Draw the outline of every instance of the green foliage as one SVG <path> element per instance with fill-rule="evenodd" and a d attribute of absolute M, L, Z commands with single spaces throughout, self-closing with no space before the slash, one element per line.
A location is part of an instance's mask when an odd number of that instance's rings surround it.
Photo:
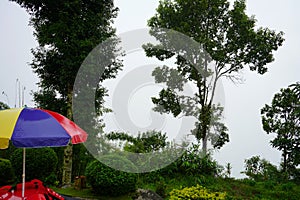
<path fill-rule="evenodd" d="M 231 163 L 226 163 L 225 168 L 225 176 L 226 178 L 230 178 L 231 176 L 231 170 L 232 168 Z"/>
<path fill-rule="evenodd" d="M 113 2 L 100 0 L 96 1 L 69 0 L 57 2 L 46 0 L 34 2 L 26 0 L 12 0 L 24 7 L 31 16 L 30 20 L 30 24 L 35 30 L 35 35 L 38 41 L 39 45 L 36 49 L 32 50 L 34 57 L 32 64 L 33 69 L 41 79 L 40 85 L 45 92 L 54 91 L 60 93 L 61 97 L 56 96 L 53 98 L 67 98 L 67 93 L 73 85 L 77 72 L 83 61 L 94 47 L 108 38 L 114 35 L 115 31 L 111 26 L 111 20 L 116 17 L 118 9 L 114 7 Z M 116 72 L 118 68 L 111 67 L 109 72 L 104 73 L 103 76 L 109 77 Z"/>
<path fill-rule="evenodd" d="M 164 198 L 167 196 L 166 191 L 167 186 L 165 182 L 162 180 L 160 180 L 160 181 L 156 183 L 156 187 L 155 192 L 159 195 Z"/>
<path fill-rule="evenodd" d="M 225 199 L 270 199 L 274 200 L 289 199 L 298 200 L 300 197 L 300 186 L 291 182 L 283 183 L 278 183 L 273 181 L 269 181 L 257 182 L 253 180 L 247 179 L 243 179 L 243 180 L 231 178 L 231 179 L 226 178 L 214 177 L 210 177 L 200 176 L 196 174 L 192 176 L 187 175 L 183 176 L 177 176 L 173 178 L 166 178 L 165 182 L 167 186 L 166 192 L 170 194 L 171 191 L 175 189 L 180 190 L 184 188 L 188 188 L 195 187 L 199 185 L 206 188 L 209 193 L 219 192 L 226 193 Z"/>
<path fill-rule="evenodd" d="M 0 186 L 10 184 L 13 182 L 15 177 L 14 174 L 12 166 L 10 160 L 0 158 Z"/>
<path fill-rule="evenodd" d="M 164 188 L 167 195 L 164 199 L 170 199 L 170 192 L 175 189 L 177 190 L 181 190 L 185 188 L 196 188 L 197 184 L 203 186 L 209 194 L 217 192 L 226 193 L 225 199 L 231 199 L 242 200 L 247 199 L 256 200 L 260 199 L 269 200 L 281 200 L 285 199 L 292 200 L 300 200 L 300 185 L 289 182 L 282 184 L 271 181 L 257 182 L 253 180 L 247 179 L 235 179 L 233 178 L 229 179 L 227 178 L 199 176 L 196 174 L 190 176 L 186 175 L 177 175 L 174 177 L 166 177 L 162 180 L 157 182 L 149 183 L 146 179 L 146 181 L 139 179 L 137 183 L 138 184 L 138 188 L 147 189 L 154 191 L 160 190 L 160 186 Z M 129 197 L 131 195 L 125 195 L 116 197 L 95 195 L 92 191 L 88 189 L 80 190 L 76 190 L 72 188 L 55 188 L 55 191 L 66 195 L 80 197 L 84 199 L 96 199 L 119 200 L 125 200 L 133 199 Z M 197 180 L 202 179 L 199 181 Z"/>
<path fill-rule="evenodd" d="M 130 135 L 126 133 L 119 133 L 113 132 L 106 135 L 107 138 L 111 140 L 115 140 L 126 141 L 126 144 L 123 150 L 135 153 L 147 153 L 160 150 L 167 146 L 168 144 L 166 140 L 167 138 L 166 133 L 162 134 L 161 132 L 153 131 L 148 131 L 144 133 L 140 133 L 135 137 Z"/>
<path fill-rule="evenodd" d="M 212 176 L 220 174 L 220 167 L 216 161 L 212 160 L 211 156 L 210 154 L 206 154 L 200 149 L 200 145 L 198 144 L 192 144 L 177 161 L 177 165 L 180 172 L 180 173 L 192 175 L 193 174 Z"/>
<path fill-rule="evenodd" d="M 53 188 L 53 190 L 60 194 L 71 197 L 79 197 L 76 199 L 86 199 L 84 200 L 92 199 L 97 200 L 95 199 L 114 200 L 132 200 L 129 195 L 124 195 L 115 197 L 109 196 L 100 196 L 96 194 L 89 188 L 79 190 L 74 188 L 75 187 L 70 187 L 64 188 L 61 187 L 57 188 Z"/>
<path fill-rule="evenodd" d="M 280 92 L 274 95 L 271 105 L 266 105 L 261 109 L 263 129 L 268 133 L 276 133 L 276 137 L 271 141 L 271 145 L 281 151 L 282 151 L 282 157 L 283 161 L 282 164 L 283 172 L 288 173 L 289 177 L 295 169 L 300 163 L 300 149 L 299 151 L 300 142 L 300 83 L 296 83 L 291 85 L 287 88 L 281 89 Z"/>
<path fill-rule="evenodd" d="M 98 1 L 68 0 L 56 2 L 45 0 L 39 1 L 17 0 L 10 0 L 17 3 L 27 11 L 30 15 L 30 24 L 34 29 L 34 35 L 38 42 L 39 46 L 31 51 L 34 57 L 31 66 L 40 79 L 39 83 L 40 91 L 34 93 L 34 97 L 36 104 L 40 107 L 56 111 L 71 118 L 67 113 L 72 101 L 72 94 L 75 78 L 82 63 L 87 56 L 98 44 L 115 35 L 115 29 L 111 27 L 112 19 L 116 17 L 118 8 L 114 7 L 113 1 L 96 0 Z M 114 64 L 107 67 L 101 77 L 97 77 L 101 81 L 105 79 L 114 77 L 122 65 L 115 61 Z M 97 99 L 104 95 L 101 91 L 100 97 L 97 92 Z"/>
<path fill-rule="evenodd" d="M 151 183 L 155 183 L 160 182 L 165 179 L 170 179 L 175 178 L 181 176 L 193 176 L 197 174 L 197 178 L 199 183 L 204 184 L 203 180 L 208 180 L 208 177 L 202 180 L 201 176 L 211 177 L 220 175 L 222 168 L 209 154 L 205 154 L 202 152 L 199 144 L 193 144 L 176 160 L 165 167 L 158 170 L 146 173 L 141 174 L 140 177 L 146 182 Z"/>
<path fill-rule="evenodd" d="M 268 181 L 266 180 L 273 181 L 278 181 L 282 180 L 282 176 L 280 172 L 277 168 L 277 167 L 271 164 L 271 163 L 264 159 L 260 159 L 260 156 L 254 156 L 250 158 L 245 160 L 245 171 L 241 172 L 247 175 L 250 179 L 257 181 Z"/>
<path fill-rule="evenodd" d="M 0 158 L 9 159 L 10 159 L 11 154 L 13 153 L 16 148 L 12 143 L 13 142 L 9 141 L 9 145 L 7 149 L 1 149 L 0 154 Z"/>
<path fill-rule="evenodd" d="M 58 160 L 55 172 L 55 176 L 57 177 L 57 181 L 60 183 L 62 183 L 63 166 L 64 158 L 64 148 L 66 147 L 54 147 L 56 148 L 52 148 L 55 152 L 57 156 Z"/>
<path fill-rule="evenodd" d="M 224 200 L 226 197 L 226 193 L 218 192 L 211 192 L 204 187 L 197 185 L 198 186 L 188 187 L 184 188 L 180 190 L 175 189 L 170 192 L 170 200 L 184 200 L 188 199 L 193 200 L 202 200 L 206 199 L 217 200 Z"/>
<path fill-rule="evenodd" d="M 167 87 L 160 92 L 158 97 L 152 99 L 156 105 L 157 109 L 164 108 L 166 112 L 171 112 L 176 116 L 180 114 L 188 116 L 195 116 L 198 120 L 196 126 L 195 135 L 199 141 L 203 142 L 203 151 L 207 151 L 207 140 L 212 139 L 207 137 L 212 125 L 213 102 L 218 81 L 224 76 L 234 81 L 240 80 L 239 71 L 248 66 L 251 71 L 256 71 L 260 74 L 266 73 L 268 68 L 265 66 L 274 60 L 273 54 L 284 41 L 282 32 L 277 33 L 267 28 L 256 27 L 256 18 L 247 16 L 246 11 L 246 2 L 243 0 L 236 0 L 231 8 L 228 0 L 176 0 L 172 1 L 168 0 L 161 0 L 155 14 L 148 22 L 151 29 L 150 34 L 156 38 L 159 44 L 147 44 L 143 46 L 148 57 L 155 57 L 162 61 L 172 58 L 175 59 L 174 66 L 169 68 L 165 66 L 156 68 L 152 73 L 157 83 L 165 83 Z M 194 84 L 198 89 L 194 97 L 188 97 L 181 95 L 183 90 L 183 85 L 187 82 Z M 217 143 L 219 149 L 228 139 L 226 126 L 223 124 L 219 130 L 220 139 L 224 140 Z M 188 45 L 185 40 L 176 38 L 174 31 L 181 33 L 201 45 Z M 214 65 L 211 69 L 208 67 Z"/>
<path fill-rule="evenodd" d="M 48 186 L 56 186 L 57 182 L 58 183 L 56 174 L 53 172 L 51 174 L 44 179 L 44 184 Z"/>
<path fill-rule="evenodd" d="M 92 187 L 95 193 L 102 195 L 115 196 L 126 194 L 136 189 L 137 174 L 129 173 L 117 170 L 110 167 L 97 160 L 95 160 L 88 165 L 86 169 L 86 174 L 87 180 Z M 101 156 L 101 161 L 108 163 L 113 163 L 123 167 L 121 169 L 133 170 L 134 166 L 130 161 L 122 157 L 113 155 Z"/>
<path fill-rule="evenodd" d="M 181 155 L 184 149 L 180 149 L 176 146 L 174 142 L 167 141 L 166 133 L 162 133 L 158 131 L 148 131 L 143 133 L 139 133 L 137 136 L 131 136 L 125 133 L 115 133 L 117 132 L 107 134 L 106 137 L 112 140 L 118 140 L 120 147 L 122 147 L 124 151 L 118 151 L 121 156 L 124 156 L 137 166 L 138 171 L 154 171 L 149 173 L 144 173 L 151 179 L 155 180 L 158 174 L 165 174 L 172 175 L 173 169 L 175 166 L 173 164 L 176 159 Z M 156 174 L 153 179 L 150 174 Z M 168 167 L 164 167 L 168 165 Z"/>
<path fill-rule="evenodd" d="M 154 111 L 158 111 L 158 112 L 162 113 L 162 108 L 166 113 L 170 113 L 171 112 L 176 118 L 181 112 L 181 108 L 178 95 L 174 94 L 171 89 L 167 88 L 169 89 L 162 89 L 159 94 L 159 98 L 152 97 L 152 101 L 155 105 L 159 105 L 159 107 L 154 108 Z"/>
<path fill-rule="evenodd" d="M 53 149 L 49 148 L 39 148 L 35 149 L 26 149 L 26 181 L 29 181 L 36 178 L 45 181 L 51 174 L 55 173 L 56 168 L 57 164 L 58 161 L 57 156 Z M 23 149 L 20 148 L 15 150 L 11 156 L 11 161 L 16 177 L 18 181 L 21 181 L 22 176 L 23 154 Z"/>
<path fill-rule="evenodd" d="M 74 158 L 73 159 L 72 164 L 73 162 L 72 169 L 72 175 L 73 181 L 76 176 L 80 176 L 85 174 L 85 171 L 87 164 L 94 160 L 94 159 L 87 151 L 84 145 L 85 144 L 75 144 L 77 145 L 73 145 L 73 155 L 77 155 L 72 157 Z"/>
<path fill-rule="evenodd" d="M 293 182 L 294 182 L 300 185 L 300 168 L 297 168 L 293 170 L 291 174 Z"/>
<path fill-rule="evenodd" d="M 161 181 L 161 179 L 169 177 L 169 178 L 174 177 L 180 174 L 185 175 L 191 175 L 195 174 L 211 176 L 220 175 L 222 168 L 216 161 L 212 159 L 211 155 L 203 153 L 201 149 L 199 144 L 193 144 L 184 151 L 177 155 L 176 159 L 168 161 L 168 159 L 172 159 L 175 155 L 171 154 L 177 151 L 171 143 L 165 141 L 166 137 L 160 134 L 155 135 L 151 135 L 148 137 L 133 137 L 126 134 L 120 134 L 114 133 L 107 136 L 111 139 L 127 140 L 127 142 L 124 149 L 128 151 L 134 151 L 134 153 L 148 153 L 157 150 L 157 151 L 164 150 L 167 152 L 160 154 L 158 160 L 152 157 L 151 158 L 147 157 L 147 160 L 139 160 L 133 155 L 128 155 L 124 152 L 119 154 L 126 157 L 134 163 L 138 165 L 147 167 L 152 163 L 156 163 L 160 161 L 167 163 L 171 163 L 166 166 L 157 170 L 141 174 L 141 176 L 143 179 L 153 183 Z"/>
<path fill-rule="evenodd" d="M 34 29 L 34 35 L 39 45 L 34 49 L 32 49 L 33 59 L 30 65 L 39 79 L 39 91 L 34 92 L 34 100 L 38 107 L 52 110 L 60 113 L 66 116 L 70 119 L 74 117 L 72 108 L 73 98 L 80 92 L 74 90 L 73 86 L 79 69 L 85 59 L 96 46 L 107 39 L 115 36 L 115 30 L 111 25 L 112 21 L 117 15 L 118 8 L 114 7 L 114 2 L 105 0 L 67 0 L 61 1 L 41 0 L 37 1 L 27 0 L 9 0 L 17 3 L 27 11 L 30 16 L 30 24 Z M 96 78 L 95 85 L 90 84 L 94 92 L 96 108 L 98 113 L 103 102 L 103 98 L 105 94 L 105 89 L 98 83 L 106 79 L 114 78 L 122 65 L 115 57 L 117 53 L 116 46 L 117 41 L 111 43 L 109 51 L 103 51 L 111 56 L 109 60 L 113 62 L 103 68 L 103 73 Z M 71 171 L 72 165 L 72 155 L 67 155 L 68 150 L 63 159 L 67 159 L 63 168 L 65 177 L 63 179 L 66 184 L 70 184 Z M 93 126 L 80 127 L 89 133 L 88 142 L 95 140 L 97 133 L 95 133 Z M 79 106 L 78 111 L 84 120 L 91 114 L 84 112 L 91 104 Z M 81 90 L 80 93 L 83 97 L 86 90 Z M 94 76 L 93 69 L 89 69 Z M 82 104 L 87 103 L 83 99 Z M 78 165 L 75 169 L 80 167 Z"/>

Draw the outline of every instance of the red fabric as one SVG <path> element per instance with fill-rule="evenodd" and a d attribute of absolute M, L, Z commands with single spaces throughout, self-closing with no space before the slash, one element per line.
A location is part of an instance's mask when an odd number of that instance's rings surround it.
<path fill-rule="evenodd" d="M 43 109 L 44 112 L 46 112 L 55 118 L 61 125 L 69 134 L 71 136 L 72 144 L 76 144 L 85 142 L 87 139 L 88 134 L 77 125 L 73 122 L 67 118 L 63 116 L 58 113 L 52 111 L 46 110 Z"/>
<path fill-rule="evenodd" d="M 55 198 L 60 200 L 64 200 L 64 198 L 49 188 L 45 187 L 41 181 L 37 179 L 25 183 L 25 196 L 27 200 L 45 200 L 47 199 L 52 200 L 55 196 Z M 0 200 L 8 200 L 12 199 L 17 200 L 22 199 L 22 183 L 18 183 L 14 189 L 10 186 L 5 186 L 1 188 L 0 189 Z M 48 198 L 44 197 L 47 196 Z"/>
<path fill-rule="evenodd" d="M 9 199 L 11 198 L 12 194 L 10 193 L 9 192 L 12 187 L 13 186 L 4 186 L 0 188 L 0 200 Z"/>

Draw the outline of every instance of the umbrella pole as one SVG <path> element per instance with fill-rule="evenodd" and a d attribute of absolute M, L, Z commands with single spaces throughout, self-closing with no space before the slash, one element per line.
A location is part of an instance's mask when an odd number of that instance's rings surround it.
<path fill-rule="evenodd" d="M 22 182 L 22 199 L 24 199 L 25 193 L 25 167 L 26 155 L 26 151 L 24 147 L 23 149 L 23 167 Z"/>

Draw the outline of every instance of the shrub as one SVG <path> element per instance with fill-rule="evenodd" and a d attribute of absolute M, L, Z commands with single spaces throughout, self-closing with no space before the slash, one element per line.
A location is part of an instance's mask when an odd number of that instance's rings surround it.
<path fill-rule="evenodd" d="M 300 183 L 300 169 L 298 168 L 294 168 L 296 169 L 292 170 L 291 175 L 291 180 L 295 183 L 299 185 Z"/>
<path fill-rule="evenodd" d="M 296 186 L 291 182 L 287 183 L 285 183 L 281 185 L 281 187 L 282 191 L 291 192 L 295 191 L 294 190 L 294 186 Z"/>
<path fill-rule="evenodd" d="M 217 162 L 213 160 L 209 153 L 205 154 L 201 151 L 200 146 L 199 144 L 192 144 L 192 146 L 188 148 L 182 156 L 176 161 L 181 173 L 191 175 L 195 174 L 210 175 L 212 176 L 217 175 L 221 172 L 221 169 Z"/>
<path fill-rule="evenodd" d="M 255 181 L 251 179 L 245 178 L 247 179 L 243 179 L 242 181 L 243 183 L 248 185 L 252 187 L 254 187 L 256 185 L 256 181 Z"/>
<path fill-rule="evenodd" d="M 260 156 L 254 156 L 244 161 L 245 165 L 245 170 L 246 171 L 240 172 L 245 174 L 251 179 L 257 181 L 264 181 L 268 180 L 275 181 L 279 181 L 283 178 L 280 177 L 282 176 L 278 170 L 276 166 L 273 165 L 268 161 L 264 159 L 261 159 Z"/>
<path fill-rule="evenodd" d="M 55 173 L 52 173 L 44 179 L 44 184 L 48 186 L 56 186 L 57 182 L 57 175 L 56 177 Z"/>
<path fill-rule="evenodd" d="M 166 198 L 166 190 L 167 186 L 165 182 L 163 181 L 159 181 L 161 182 L 157 182 L 156 187 L 156 188 L 155 192 L 159 195 L 164 198 L 165 196 Z"/>
<path fill-rule="evenodd" d="M 179 158 L 171 163 L 167 166 L 158 170 L 149 172 L 150 173 L 145 173 L 141 175 L 145 181 L 149 182 L 154 183 L 158 181 L 162 178 L 176 178 L 180 174 L 186 176 L 194 176 L 195 174 L 198 176 L 202 175 L 207 176 L 216 176 L 221 174 L 222 170 L 220 165 L 213 159 L 209 153 L 207 154 L 202 153 L 201 148 L 200 150 L 200 145 L 196 144 L 192 144 L 187 150 L 183 152 L 183 154 L 179 156 Z M 171 146 L 169 146 L 171 151 L 176 152 L 176 150 Z M 166 153 L 166 156 L 162 158 L 166 161 L 168 158 Z M 169 158 L 174 158 L 176 154 L 169 156 Z M 172 154 L 172 152 L 169 153 Z"/>
<path fill-rule="evenodd" d="M 87 166 L 86 171 L 86 175 L 88 183 L 92 186 L 93 190 L 98 194 L 103 195 L 116 196 L 128 193 L 136 189 L 137 174 L 120 171 L 107 166 L 103 163 L 112 163 L 122 166 L 123 169 L 127 169 L 131 171 L 135 167 L 130 161 L 123 157 L 114 155 L 109 155 L 105 156 L 102 156 L 101 159 L 102 162 L 96 160 L 92 162 Z"/>
<path fill-rule="evenodd" d="M 29 181 L 36 178 L 42 180 L 40 181 L 45 181 L 48 176 L 55 172 L 58 160 L 57 156 L 53 149 L 49 148 L 38 148 L 34 149 L 26 149 L 26 181 Z M 12 165 L 18 181 L 21 181 L 22 174 L 23 156 L 23 149 L 16 149 L 13 153 L 11 157 L 11 159 Z"/>
<path fill-rule="evenodd" d="M 199 185 L 195 186 L 189 187 L 187 187 L 180 190 L 176 189 L 174 189 L 170 192 L 170 196 L 169 200 L 184 200 L 188 199 L 191 200 L 210 199 L 217 200 L 221 200 L 225 199 L 226 195 L 226 193 L 218 192 L 211 192 L 206 189 L 206 188 Z"/>
<path fill-rule="evenodd" d="M 14 175 L 12 166 L 10 161 L 9 160 L 0 158 L 0 186 L 5 185 L 12 183 L 14 179 Z"/>

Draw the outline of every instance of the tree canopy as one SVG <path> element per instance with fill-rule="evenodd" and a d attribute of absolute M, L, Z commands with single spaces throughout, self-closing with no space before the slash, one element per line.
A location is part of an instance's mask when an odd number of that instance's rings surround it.
<path fill-rule="evenodd" d="M 271 141 L 271 145 L 281 151 L 283 160 L 282 167 L 283 165 L 283 171 L 289 174 L 300 164 L 300 83 L 299 82 L 290 85 L 286 88 L 282 88 L 279 93 L 275 94 L 272 101 L 270 105 L 266 104 L 261 110 L 263 130 L 268 134 L 275 133 L 276 137 Z"/>
<path fill-rule="evenodd" d="M 155 98 L 153 102 L 157 105 L 163 106 L 167 111 L 171 111 L 175 116 L 185 111 L 175 104 L 182 102 L 188 102 L 188 104 L 197 105 L 199 109 L 197 117 L 198 121 L 197 131 L 194 132 L 197 139 L 203 143 L 203 150 L 206 151 L 207 147 L 208 133 L 211 128 L 213 102 L 218 81 L 224 77 L 228 78 L 236 82 L 241 78 L 239 73 L 243 68 L 248 67 L 251 71 L 255 71 L 260 74 L 266 73 L 268 69 L 267 64 L 275 60 L 273 54 L 283 43 L 283 32 L 279 32 L 261 27 L 256 27 L 256 20 L 254 16 L 249 17 L 246 13 L 246 2 L 243 0 L 236 0 L 231 8 L 228 0 L 164 0 L 160 2 L 155 14 L 148 22 L 151 29 L 149 33 L 156 38 L 159 44 L 148 44 L 143 46 L 148 57 L 155 57 L 162 61 L 175 57 L 175 67 L 171 68 L 163 67 L 157 67 L 153 73 L 157 83 L 166 83 L 168 87 L 159 93 L 159 98 Z M 198 88 L 194 98 L 182 100 L 176 93 L 181 90 L 180 79 L 173 80 L 173 73 L 176 68 L 181 77 L 182 82 L 188 81 L 192 83 Z M 176 45 L 184 45 L 185 41 L 178 39 L 174 45 L 170 39 L 174 39 L 174 30 L 197 42 L 199 46 L 198 51 L 193 51 L 194 47 L 187 47 L 180 50 L 182 51 L 174 51 Z M 177 87 L 177 92 L 172 86 L 171 81 L 175 82 Z"/>
<path fill-rule="evenodd" d="M 74 82 L 78 71 L 82 63 L 87 56 L 98 44 L 115 35 L 115 29 L 110 26 L 117 14 L 118 8 L 114 7 L 113 1 L 99 0 L 60 0 L 56 1 L 48 0 L 10 0 L 17 3 L 22 7 L 26 9 L 30 16 L 30 24 L 34 29 L 34 35 L 38 42 L 39 46 L 31 50 L 34 57 L 31 66 L 40 80 L 38 84 L 40 90 L 34 94 L 34 100 L 38 106 L 56 111 L 72 119 L 73 115 L 72 110 L 72 100 L 74 95 L 73 90 Z M 64 175 L 63 180 L 64 184 L 71 184 L 72 154 L 72 147 L 68 146 L 65 150 L 65 156 Z M 122 65 L 118 62 L 114 62 L 113 64 L 106 67 L 101 77 L 99 77 L 99 82 L 105 79 L 113 78 Z M 99 89 L 96 97 L 100 97 L 100 103 L 105 90 Z M 92 134 L 89 134 L 89 140 L 93 138 Z"/>
<path fill-rule="evenodd" d="M 93 0 L 84 1 L 82 0 L 77 1 L 73 0 L 56 1 L 46 0 L 41 1 L 29 0 L 12 0 L 24 7 L 30 15 L 30 24 L 34 29 L 34 34 L 39 44 L 38 47 L 32 50 L 34 57 L 33 62 L 30 64 L 40 79 L 39 85 L 42 90 L 35 94 L 35 102 L 44 106 L 54 106 L 55 102 L 61 100 L 66 103 L 68 94 L 73 90 L 73 85 L 77 72 L 83 61 L 92 49 L 102 42 L 115 35 L 115 29 L 111 27 L 112 20 L 116 17 L 118 9 L 113 6 L 113 1 Z M 121 65 L 116 65 L 107 70 L 103 75 L 102 80 L 108 78 L 114 77 Z M 59 106 L 56 107 L 56 110 L 66 112 L 66 108 L 62 109 L 62 103 L 57 102 Z M 48 103 L 46 103 L 48 98 L 52 99 Z"/>

